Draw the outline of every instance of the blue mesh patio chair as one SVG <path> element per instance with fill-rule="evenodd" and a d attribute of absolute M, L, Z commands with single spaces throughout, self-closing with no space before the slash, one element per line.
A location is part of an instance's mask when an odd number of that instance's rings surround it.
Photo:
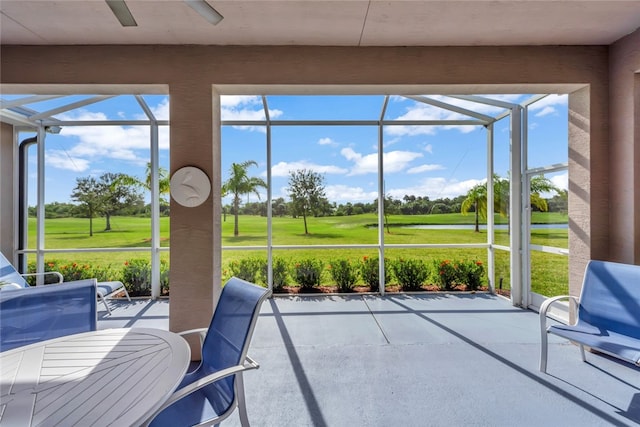
<path fill-rule="evenodd" d="M 0 251 L 0 286 L 28 288 L 30 286 L 24 278 L 34 276 L 42 276 L 51 275 L 56 277 L 56 284 L 63 283 L 64 277 L 58 272 L 52 271 L 41 273 L 31 273 L 21 274 L 15 268 L 7 259 Z M 103 303 L 108 313 L 111 314 L 111 310 L 106 301 L 106 299 L 118 293 L 123 292 L 128 300 L 131 301 L 130 297 L 123 283 L 119 281 L 106 281 L 102 282 L 97 282 L 96 293 L 97 291 L 97 299 Z M 74 283 L 72 281 L 64 283 Z"/>
<path fill-rule="evenodd" d="M 260 366 L 247 355 L 252 335 L 262 303 L 271 294 L 268 290 L 237 278 L 233 277 L 224 286 L 212 319 L 208 328 L 185 331 L 182 335 L 200 333 L 202 344 L 202 361 L 196 370 L 186 374 L 178 389 L 158 411 L 150 423 L 151 427 L 168 426 L 174 427 L 185 426 L 209 426 L 217 424 L 233 413 L 237 406 L 242 426 L 249 426 L 245 402 L 243 379 L 243 372 Z"/>
<path fill-rule="evenodd" d="M 18 347 L 46 340 L 68 335 L 97 330 L 97 308 L 96 279 L 85 279 L 52 286 L 39 286 L 27 288 L 10 286 L 8 291 L 4 285 L 0 289 L 0 353 Z"/>

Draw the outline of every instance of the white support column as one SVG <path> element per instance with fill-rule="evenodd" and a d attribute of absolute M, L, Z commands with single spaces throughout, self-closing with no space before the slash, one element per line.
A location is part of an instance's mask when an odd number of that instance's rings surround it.
<path fill-rule="evenodd" d="M 528 105 L 521 110 L 522 118 L 522 144 L 521 160 L 523 174 L 522 179 L 522 189 L 521 193 L 522 207 L 521 241 L 522 249 L 522 269 L 521 273 L 522 287 L 522 306 L 527 308 L 530 304 L 531 279 L 530 252 L 530 218 L 531 214 L 530 193 L 530 183 L 531 175 L 527 173 L 528 167 Z"/>
<path fill-rule="evenodd" d="M 494 231 L 494 190 L 493 186 L 494 164 L 494 128 L 493 123 L 486 126 L 487 134 L 487 210 L 487 243 L 489 246 L 487 250 L 488 263 L 487 270 L 488 284 L 491 292 L 495 292 L 495 251 L 493 247 L 495 242 Z"/>
<path fill-rule="evenodd" d="M 383 160 L 384 152 L 384 131 L 383 122 L 389 97 L 385 96 L 383 106 L 381 111 L 380 120 L 378 124 L 378 235 L 379 239 L 378 243 L 379 247 L 379 291 L 381 296 L 384 296 L 385 292 L 385 270 L 387 267 L 385 264 L 384 231 L 384 200 L 385 196 L 384 179 L 384 164 Z"/>
<path fill-rule="evenodd" d="M 160 270 L 160 206 L 159 183 L 159 138 L 158 125 L 155 121 L 150 126 L 150 170 L 151 216 L 151 295 L 154 300 L 161 295 Z"/>
<path fill-rule="evenodd" d="M 44 272 L 44 259 L 45 239 L 45 150 L 45 143 L 46 133 L 43 126 L 39 126 L 37 134 L 37 200 L 36 211 L 37 223 L 36 246 L 37 251 L 36 256 L 36 272 Z M 44 283 L 44 277 L 38 276 L 36 283 L 39 285 Z"/>
<path fill-rule="evenodd" d="M 273 290 L 273 264 L 272 219 L 272 151 L 271 124 L 267 100 L 266 96 L 262 96 L 266 122 L 266 145 L 267 163 L 266 167 L 267 173 L 267 273 L 268 289 Z"/>
<path fill-rule="evenodd" d="M 212 87 L 211 97 L 212 105 L 211 118 L 213 148 L 211 161 L 214 166 L 210 177 L 212 189 L 211 196 L 213 200 L 213 251 L 212 255 L 213 277 L 213 300 L 215 308 L 222 292 L 222 236 L 221 203 L 222 173 L 221 169 L 222 157 L 221 101 L 220 94 Z"/>
<path fill-rule="evenodd" d="M 160 201 L 159 178 L 159 136 L 158 123 L 155 116 L 144 99 L 141 95 L 134 95 L 137 101 L 149 120 L 150 140 L 150 158 L 149 169 L 150 177 L 149 188 L 150 192 L 151 220 L 151 292 L 152 299 L 157 299 L 161 294 L 161 289 L 160 236 Z"/>
<path fill-rule="evenodd" d="M 522 258 L 522 244 L 521 240 L 522 218 L 522 156 L 521 137 L 522 133 L 521 128 L 522 109 L 519 105 L 511 108 L 510 151 L 510 207 L 509 211 L 510 239 L 510 264 L 511 298 L 512 304 L 519 306 L 523 306 Z"/>

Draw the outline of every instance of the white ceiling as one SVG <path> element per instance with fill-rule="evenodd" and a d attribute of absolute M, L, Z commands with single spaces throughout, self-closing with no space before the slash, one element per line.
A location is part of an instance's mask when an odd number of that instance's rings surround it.
<path fill-rule="evenodd" d="M 473 45 L 608 45 L 640 27 L 640 0 L 615 1 L 577 0 L 544 1 L 540 0 L 467 1 L 395 0 L 388 1 L 350 0 L 335 1 L 323 0 L 207 0 L 225 18 L 216 26 L 211 25 L 181 0 L 127 0 L 128 7 L 138 23 L 137 27 L 122 27 L 103 0 L 0 0 L 0 43 L 4 45 L 117 44 L 288 45 L 371 46 L 450 46 Z"/>

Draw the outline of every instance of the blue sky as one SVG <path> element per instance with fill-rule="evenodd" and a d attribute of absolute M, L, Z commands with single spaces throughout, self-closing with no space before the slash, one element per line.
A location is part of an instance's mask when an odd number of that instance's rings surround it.
<path fill-rule="evenodd" d="M 486 130 L 481 126 L 403 126 L 384 127 L 385 193 L 397 199 L 410 194 L 432 198 L 454 197 L 486 179 Z M 377 196 L 377 150 L 378 130 L 377 126 L 273 126 L 272 131 L 272 196 L 287 198 L 288 171 L 305 168 L 324 174 L 327 198 L 333 202 L 372 202 Z M 77 177 L 98 176 L 105 172 L 123 172 L 143 179 L 146 164 L 149 160 L 149 126 L 63 126 L 60 135 L 47 135 L 46 202 L 68 202 Z M 378 120 L 381 113 L 384 96 L 268 96 L 269 113 L 272 120 Z M 550 95 L 529 108 L 529 166 L 534 167 L 567 162 L 567 96 Z M 251 174 L 266 179 L 266 131 L 264 127 L 244 127 L 224 126 L 222 134 L 222 178 L 226 180 L 231 162 L 255 160 L 259 166 L 250 169 Z M 133 96 L 119 96 L 109 100 L 56 115 L 61 120 L 125 120 L 147 119 Z M 390 97 L 384 120 L 462 119 L 467 117 L 402 97 Z M 224 96 L 221 101 L 223 120 L 243 119 L 256 120 L 264 118 L 262 99 L 257 96 Z M 509 118 L 495 123 L 495 172 L 502 176 L 507 176 L 509 147 Z M 165 96 L 143 96 L 156 117 L 163 120 L 169 120 L 169 99 Z M 498 115 L 503 109 L 440 96 L 431 97 L 488 115 Z M 160 164 L 169 169 L 169 127 L 160 126 Z M 30 163 L 30 205 L 35 201 L 35 150 Z M 496 99 L 516 103 L 529 99 L 531 95 L 486 95 Z M 62 104 L 59 99 L 27 106 L 40 112 Z M 560 187 L 567 188 L 567 173 L 548 175 Z M 258 201 L 255 195 L 244 200 Z M 266 200 L 266 192 L 261 192 L 261 200 Z"/>
<path fill-rule="evenodd" d="M 428 196 L 432 199 L 457 196 L 486 179 L 486 130 L 481 126 L 387 126 L 384 133 L 385 193 L 400 200 L 404 195 Z M 272 131 L 272 157 L 273 197 L 287 198 L 288 171 L 305 168 L 324 174 L 328 199 L 337 202 L 372 202 L 377 196 L 377 152 L 378 128 L 374 126 L 273 126 Z M 277 120 L 376 120 L 380 117 L 383 101 L 383 96 L 340 97 L 336 96 L 269 96 L 270 118 Z M 529 165 L 533 167 L 567 162 L 567 97 L 552 95 L 534 104 L 529 113 Z M 251 170 L 253 175 L 266 178 L 265 128 L 235 128 L 228 126 L 223 129 L 223 180 L 227 177 L 231 162 L 255 160 L 260 166 Z M 400 97 L 391 97 L 385 116 L 385 120 L 448 120 L 469 118 L 461 115 Z M 228 97 L 223 103 L 223 118 L 261 117 L 262 101 L 257 97 Z M 508 164 L 509 119 L 503 119 L 495 126 L 495 173 L 507 176 Z M 432 97 L 489 115 L 498 115 L 503 109 L 444 97 Z M 518 103 L 530 98 L 530 95 L 493 95 L 497 99 Z M 560 187 L 567 188 L 567 173 L 548 175 Z M 257 197 L 253 196 L 248 199 L 257 202 Z"/>

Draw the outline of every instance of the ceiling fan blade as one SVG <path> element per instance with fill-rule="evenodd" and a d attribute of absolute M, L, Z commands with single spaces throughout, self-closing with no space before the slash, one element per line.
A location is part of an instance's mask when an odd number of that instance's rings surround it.
<path fill-rule="evenodd" d="M 134 18 L 124 0 L 105 0 L 107 4 L 123 27 L 137 26 L 137 23 Z"/>
<path fill-rule="evenodd" d="M 205 0 L 183 0 L 200 15 L 213 25 L 216 25 L 225 18 L 216 10 Z"/>

